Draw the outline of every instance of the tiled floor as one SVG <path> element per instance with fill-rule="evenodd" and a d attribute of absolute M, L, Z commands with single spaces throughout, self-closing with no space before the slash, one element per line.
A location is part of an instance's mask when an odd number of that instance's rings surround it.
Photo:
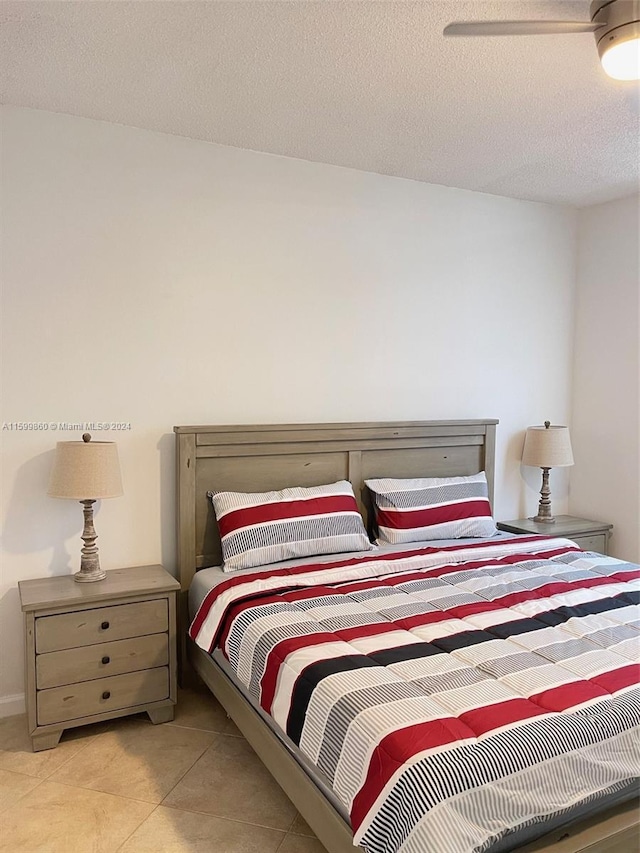
<path fill-rule="evenodd" d="M 67 731 L 56 749 L 32 753 L 24 716 L 0 719 L 0 853 L 229 853 L 326 853 L 322 846 L 210 693 L 205 689 L 180 692 L 174 722 L 153 727 L 145 714 Z"/>

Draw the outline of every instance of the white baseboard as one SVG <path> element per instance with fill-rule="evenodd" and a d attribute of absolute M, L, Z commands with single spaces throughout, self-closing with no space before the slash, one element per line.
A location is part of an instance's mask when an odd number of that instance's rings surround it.
<path fill-rule="evenodd" d="M 0 697 L 0 718 L 12 716 L 25 713 L 26 709 L 25 700 L 25 695 L 24 693 Z"/>

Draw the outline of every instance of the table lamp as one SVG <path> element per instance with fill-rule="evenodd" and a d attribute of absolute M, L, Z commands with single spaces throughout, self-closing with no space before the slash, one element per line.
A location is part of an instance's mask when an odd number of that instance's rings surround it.
<path fill-rule="evenodd" d="M 82 441 L 58 442 L 47 495 L 54 497 L 79 500 L 84 506 L 84 526 L 82 537 L 84 544 L 81 551 L 81 568 L 74 576 L 76 581 L 81 582 L 99 581 L 106 577 L 106 572 L 100 568 L 98 549 L 95 543 L 97 537 L 93 522 L 93 505 L 97 499 L 116 497 L 123 494 L 117 447 L 114 442 L 92 442 L 90 434 L 84 433 Z"/>
<path fill-rule="evenodd" d="M 543 426 L 534 426 L 527 428 L 524 445 L 522 459 L 523 465 L 542 468 L 543 475 L 542 479 L 541 498 L 539 504 L 538 513 L 532 520 L 539 523 L 554 523 L 555 519 L 551 511 L 551 504 L 549 482 L 549 472 L 551 468 L 570 466 L 574 463 L 568 427 L 552 425 L 549 421 L 545 421 Z"/>

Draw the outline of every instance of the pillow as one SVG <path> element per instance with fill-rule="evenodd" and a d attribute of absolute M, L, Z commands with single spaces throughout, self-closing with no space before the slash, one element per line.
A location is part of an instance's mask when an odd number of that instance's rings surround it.
<path fill-rule="evenodd" d="M 370 550 L 374 547 L 369 540 L 355 498 L 351 484 L 347 480 L 331 484 L 308 488 L 296 487 L 263 493 L 209 492 L 219 526 L 225 572 L 274 563 L 298 557 L 345 552 Z"/>
<path fill-rule="evenodd" d="M 385 478 L 364 481 L 373 495 L 376 511 L 379 540 L 383 542 L 398 543 L 437 539 L 471 537 L 491 537 L 497 532 L 488 497 L 488 489 L 485 471 L 472 476 L 432 478 L 400 479 Z"/>

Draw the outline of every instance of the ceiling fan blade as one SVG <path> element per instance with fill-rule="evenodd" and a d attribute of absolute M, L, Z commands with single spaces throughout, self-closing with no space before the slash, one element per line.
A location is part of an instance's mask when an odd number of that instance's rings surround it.
<path fill-rule="evenodd" d="M 442 33 L 446 36 L 501 36 L 558 34 L 594 32 L 603 26 L 603 23 L 589 22 L 561 21 L 478 21 L 474 22 L 458 22 L 447 25 Z"/>

